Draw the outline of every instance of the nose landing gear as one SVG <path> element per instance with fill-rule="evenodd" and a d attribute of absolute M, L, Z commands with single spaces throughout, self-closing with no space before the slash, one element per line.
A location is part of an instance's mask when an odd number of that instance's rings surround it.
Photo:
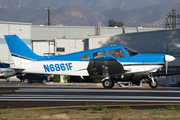
<path fill-rule="evenodd" d="M 152 72 L 149 76 L 148 74 L 149 80 L 149 86 L 154 89 L 156 89 L 159 85 L 158 80 L 157 79 L 153 77 Z"/>

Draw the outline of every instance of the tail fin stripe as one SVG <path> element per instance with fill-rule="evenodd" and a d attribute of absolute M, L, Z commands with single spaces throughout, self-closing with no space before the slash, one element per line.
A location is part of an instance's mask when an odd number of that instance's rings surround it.
<path fill-rule="evenodd" d="M 33 61 L 37 61 L 36 60 L 25 57 L 20 56 L 12 53 L 11 56 L 12 56 L 25 59 Z"/>

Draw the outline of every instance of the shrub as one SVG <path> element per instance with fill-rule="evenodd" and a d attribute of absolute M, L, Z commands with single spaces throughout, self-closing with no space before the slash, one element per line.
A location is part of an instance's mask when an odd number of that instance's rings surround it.
<path fill-rule="evenodd" d="M 55 76 L 50 79 L 50 80 L 54 82 L 60 82 L 60 75 L 53 75 Z"/>
<path fill-rule="evenodd" d="M 92 79 L 94 83 L 101 83 L 101 82 L 103 78 L 102 76 L 91 76 L 90 79 Z"/>
<path fill-rule="evenodd" d="M 100 111 L 106 109 L 107 109 L 107 107 L 103 105 L 99 105 L 95 107 L 94 106 L 93 110 Z"/>
<path fill-rule="evenodd" d="M 90 108 L 90 106 L 83 106 L 79 108 L 77 109 L 79 110 L 89 110 Z"/>

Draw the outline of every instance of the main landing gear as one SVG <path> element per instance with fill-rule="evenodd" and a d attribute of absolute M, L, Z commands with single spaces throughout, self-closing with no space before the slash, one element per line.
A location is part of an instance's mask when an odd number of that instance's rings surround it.
<path fill-rule="evenodd" d="M 116 83 L 121 87 L 142 87 L 142 80 L 138 81 L 140 82 L 136 81 L 135 83 L 131 81 L 129 82 L 125 82 L 117 81 L 109 78 L 112 78 L 108 76 L 109 77 L 105 77 L 102 81 L 102 84 L 104 88 L 109 89 L 113 88 L 115 83 Z M 148 77 L 149 82 L 149 86 L 153 89 L 156 89 L 159 85 L 158 80 L 155 78 L 154 78 L 152 74 L 149 74 Z"/>
<path fill-rule="evenodd" d="M 158 80 L 157 79 L 153 77 L 152 72 L 149 76 L 148 74 L 149 80 L 149 86 L 154 89 L 158 87 L 159 85 Z"/>
<path fill-rule="evenodd" d="M 104 79 L 106 80 L 103 80 L 102 84 L 104 88 L 109 89 L 113 87 L 114 85 L 114 81 L 113 81 L 109 79 Z"/>

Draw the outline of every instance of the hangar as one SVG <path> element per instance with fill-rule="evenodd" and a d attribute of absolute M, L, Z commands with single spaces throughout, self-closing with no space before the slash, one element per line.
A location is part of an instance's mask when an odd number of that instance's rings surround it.
<path fill-rule="evenodd" d="M 91 47 L 89 40 L 90 37 L 95 36 L 110 35 L 114 34 L 114 35 L 118 34 L 129 33 L 149 31 L 160 30 L 162 30 L 162 28 L 135 28 L 127 27 L 129 28 L 114 27 L 110 27 L 92 26 L 94 27 L 88 26 L 38 26 L 32 25 L 32 35 L 31 33 L 32 41 L 32 48 L 37 54 L 42 55 L 61 54 L 65 54 L 80 51 L 91 49 L 93 48 L 89 48 L 89 44 Z M 43 45 L 43 46 L 40 45 L 44 44 Z"/>
<path fill-rule="evenodd" d="M 5 22 L 0 22 L 0 47 L 1 45 L 0 58 L 1 62 L 10 63 L 13 67 L 13 62 L 11 57 L 3 35 L 8 34 L 17 34 L 33 51 L 39 55 L 50 55 L 65 54 L 80 51 L 111 45 L 124 45 L 134 49 L 140 52 L 152 52 L 165 53 L 170 54 L 176 57 L 175 62 L 169 64 L 173 66 L 180 66 L 179 62 L 178 62 L 180 54 L 180 34 L 179 36 L 180 29 L 167 30 L 164 28 L 153 28 L 131 27 L 102 27 L 99 22 L 96 26 L 53 26 L 33 25 L 30 23 Z M 166 77 L 168 82 L 169 80 L 171 84 L 177 83 L 178 76 L 171 77 Z"/>

